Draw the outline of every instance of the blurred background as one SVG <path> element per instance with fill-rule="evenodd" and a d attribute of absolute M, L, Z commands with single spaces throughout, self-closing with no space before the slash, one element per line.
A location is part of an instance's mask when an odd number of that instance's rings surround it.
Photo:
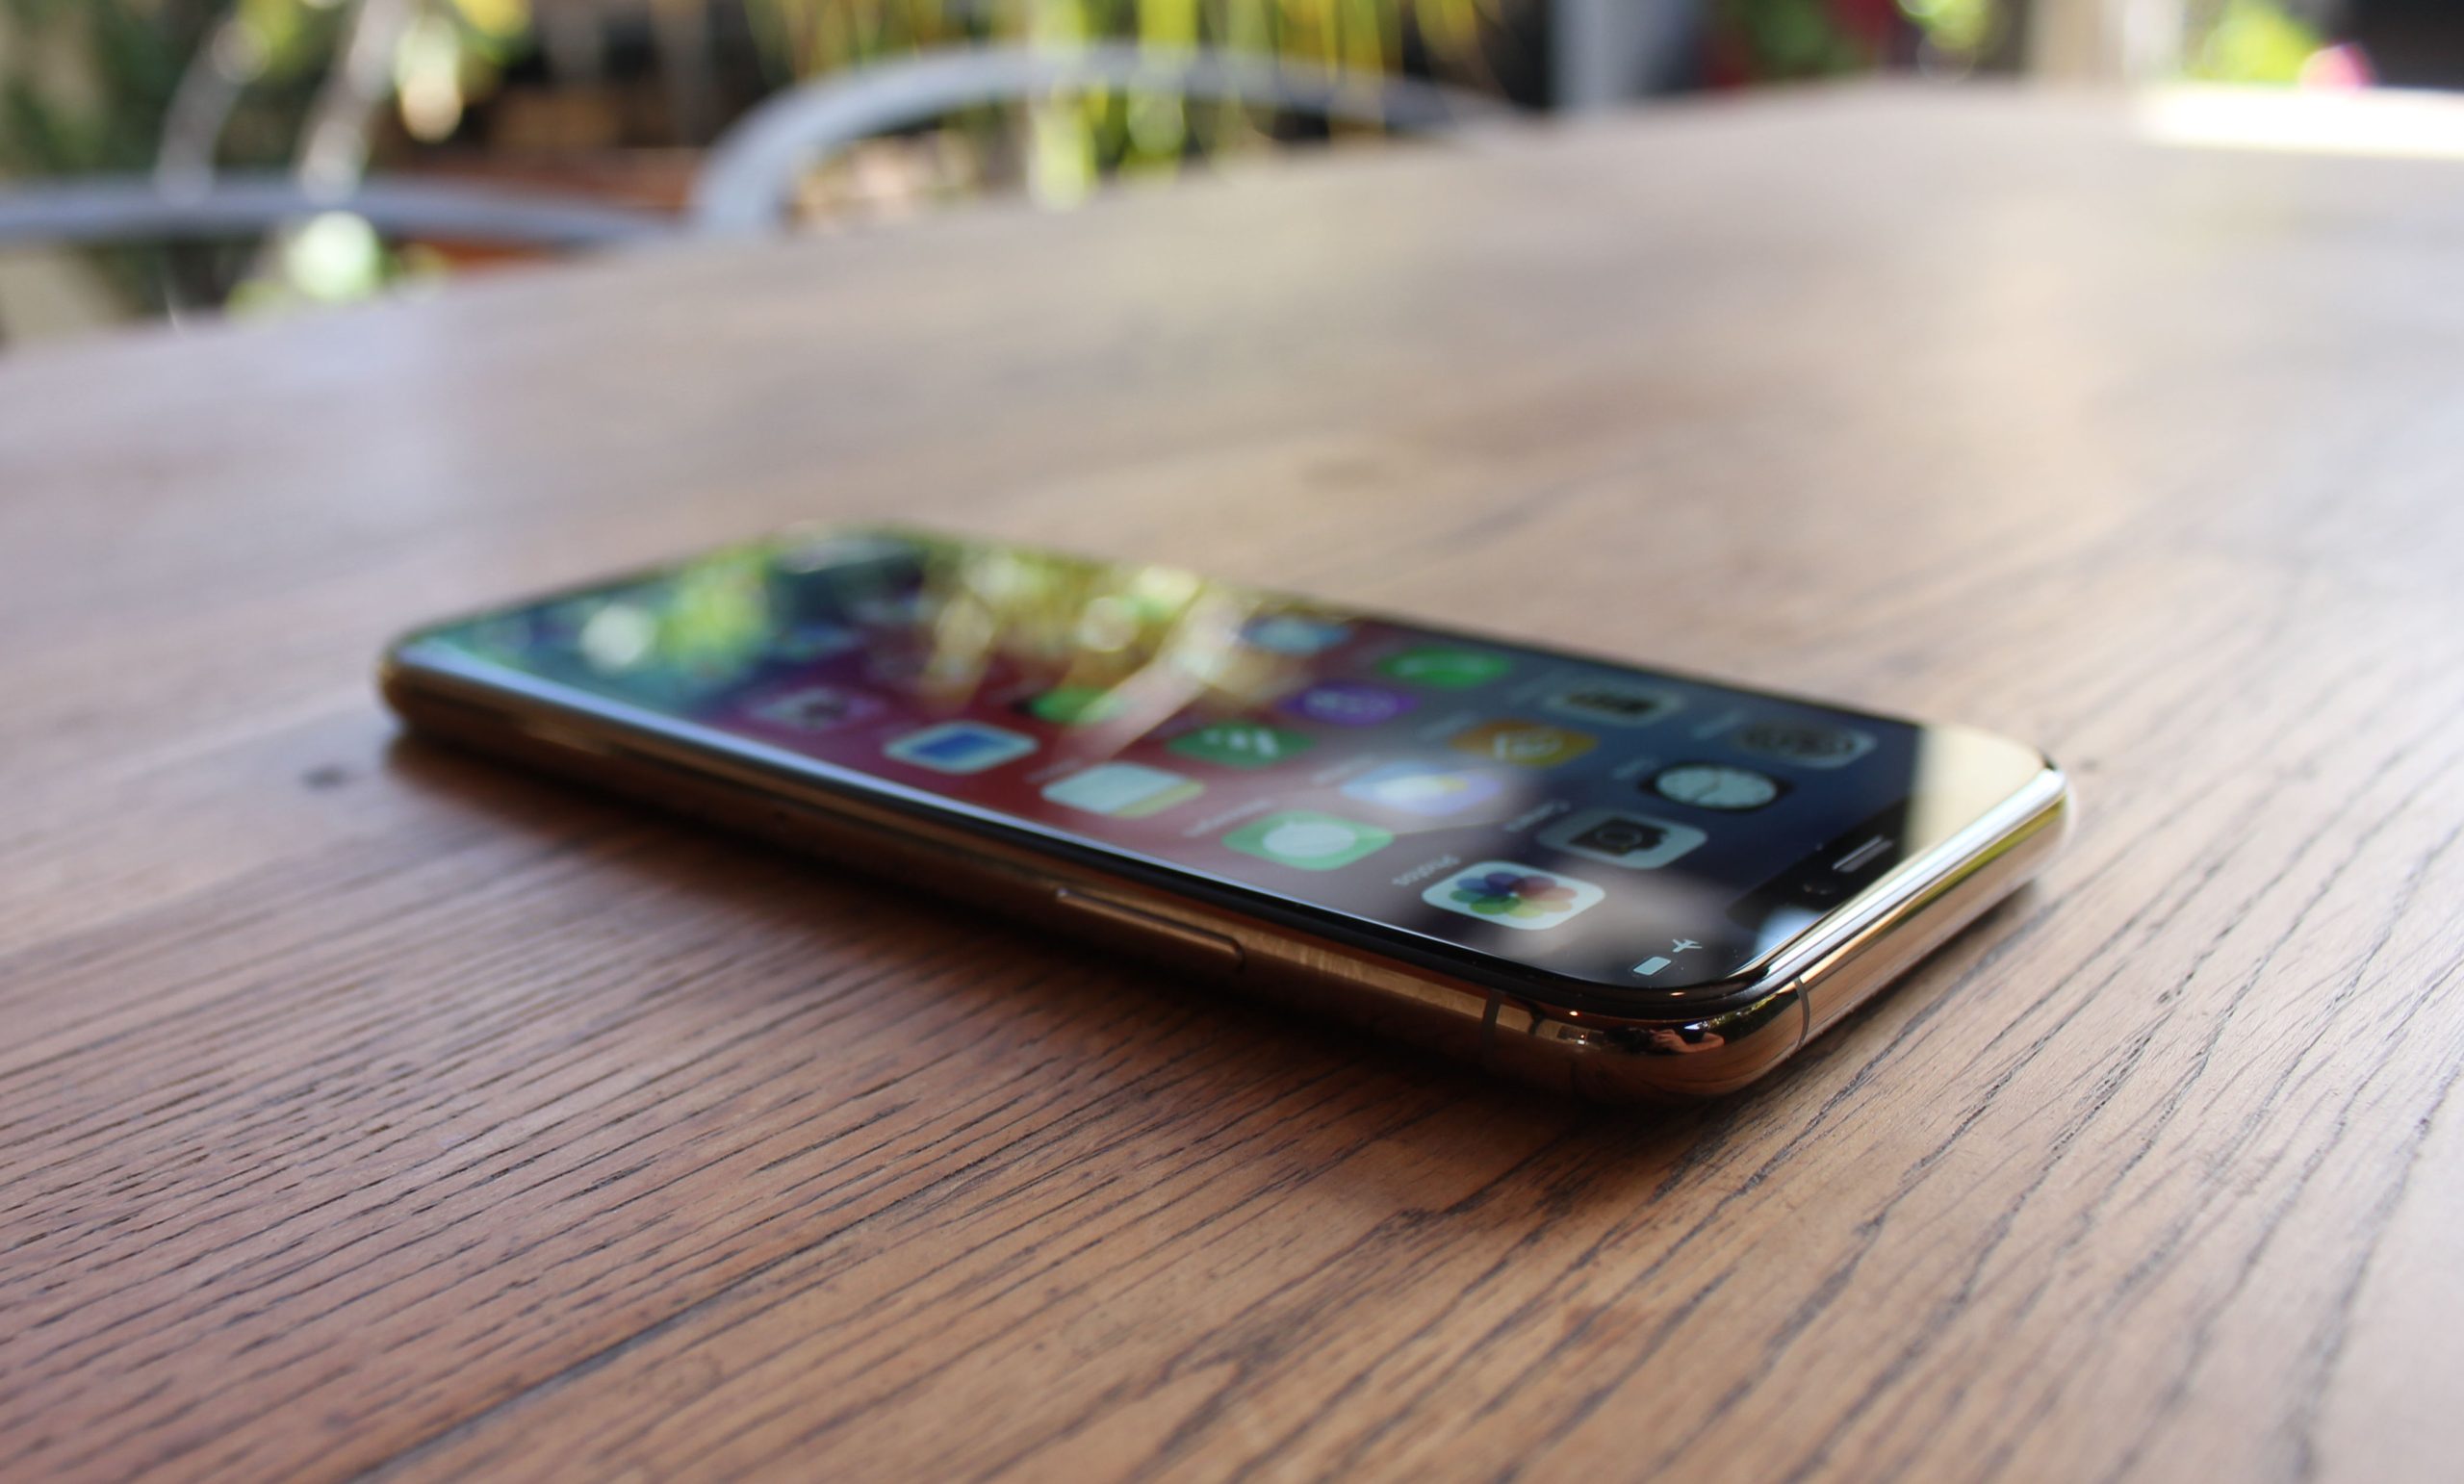
<path fill-rule="evenodd" d="M 0 347 L 200 313 L 282 314 L 517 262 L 693 232 L 854 229 L 967 199 L 1009 195 L 1065 209 L 1109 184 L 1157 180 L 1279 149 L 1347 147 L 1507 112 L 1578 113 L 1660 97 L 1891 73 L 1927 86 L 1979 86 L 2015 78 L 2087 85 L 2196 84 L 2280 90 L 2446 89 L 2464 84 L 2464 0 L 0 0 Z"/>

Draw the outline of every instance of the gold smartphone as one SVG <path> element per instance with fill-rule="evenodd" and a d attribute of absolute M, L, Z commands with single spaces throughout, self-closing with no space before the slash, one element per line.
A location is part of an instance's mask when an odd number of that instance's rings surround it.
<path fill-rule="evenodd" d="M 1223 583 L 1175 569 L 1091 559 L 901 527 L 806 528 L 414 631 L 384 655 L 383 693 L 410 726 L 1081 935 L 1554 1087 L 1606 1098 L 1725 1092 L 1762 1075 L 2034 873 L 2062 836 L 2068 796 L 2063 775 L 2034 748 L 1967 728 L 1924 725 Z"/>

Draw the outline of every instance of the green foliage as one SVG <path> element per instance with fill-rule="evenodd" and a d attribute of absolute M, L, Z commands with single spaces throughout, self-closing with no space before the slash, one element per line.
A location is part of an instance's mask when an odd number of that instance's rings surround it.
<path fill-rule="evenodd" d="M 0 0 L 0 34 L 10 44 L 0 52 L 0 175 L 67 175 L 140 170 L 151 164 L 164 112 L 204 19 L 181 8 L 165 9 L 122 0 Z M 159 250 L 113 249 L 87 255 L 109 286 L 133 307 L 160 307 L 166 260 Z"/>
<path fill-rule="evenodd" d="M 173 100 L 192 67 L 218 66 L 237 87 L 236 101 L 215 134 L 215 160 L 225 166 L 276 166 L 291 160 L 307 109 L 353 11 L 349 0 L 0 0 L 0 176 L 145 172 L 157 164 Z M 1366 71 L 1399 69 L 1409 55 L 1458 83 L 1486 82 L 1484 51 L 1503 13 L 1546 0 L 733 0 L 744 6 L 767 69 L 779 87 L 931 47 L 969 42 L 1113 38 L 1272 52 Z M 1265 139 L 1283 121 L 1237 105 L 1194 106 L 1169 96 L 1103 94 L 1033 102 L 1019 130 L 1014 110 L 981 108 L 947 121 L 958 181 L 995 177 L 1022 160 L 1029 184 L 1045 200 L 1072 200 L 1107 171 L 1169 172 L 1189 157 L 1238 149 Z M 441 137 L 458 115 L 461 101 L 528 49 L 532 0 L 436 0 L 403 40 L 396 64 L 402 116 L 416 137 Z M 159 305 L 173 281 L 217 299 L 248 257 L 230 246 L 95 255 L 140 303 Z"/>
<path fill-rule="evenodd" d="M 13 43 L 0 62 L 0 97 L 8 126 L 0 135 L 0 168 L 18 173 L 64 173 L 141 168 L 152 159 L 152 138 L 195 35 L 151 7 L 139 8 L 121 0 L 0 0 L 0 24 Z"/>
<path fill-rule="evenodd" d="M 783 81 L 806 78 L 928 46 L 973 40 L 1139 39 L 1161 45 L 1203 44 L 1253 49 L 1373 68 L 1397 66 L 1408 36 L 1441 65 L 1476 71 L 1481 18 L 1506 8 L 1497 0 L 1009 0 L 995 4 L 956 4 L 949 0 L 747 0 L 757 35 Z"/>
<path fill-rule="evenodd" d="M 1971 57 L 1983 51 L 1995 39 L 2004 22 L 2003 7 L 1995 0 L 1899 0 L 1899 11 L 1916 24 L 1932 46 L 1948 55 Z"/>
<path fill-rule="evenodd" d="M 295 0 L 0 0 L 0 31 L 12 43 L 0 57 L 0 170 L 22 175 L 141 171 L 155 164 L 167 113 L 185 70 L 227 16 L 238 16 L 255 73 L 226 129 L 224 158 L 245 164 L 269 164 L 284 158 L 313 82 L 323 69 L 338 33 L 340 8 Z"/>
<path fill-rule="evenodd" d="M 2269 0 L 2228 0 L 2201 44 L 2195 48 L 2188 70 L 2193 76 L 2213 81 L 2236 83 L 2288 84 L 2297 80 L 2303 64 L 2323 44 L 2319 35 Z"/>
<path fill-rule="evenodd" d="M 1716 45 L 1745 77 L 1755 80 L 1817 77 L 1868 69 L 1878 61 L 1869 42 L 1847 29 L 1835 13 L 1830 0 L 1714 0 L 1709 18 Z"/>
<path fill-rule="evenodd" d="M 1399 69 L 1408 48 L 1443 77 L 1476 86 L 1488 80 L 1483 46 L 1496 16 L 1517 6 L 1537 6 L 1541 0 L 1010 0 L 973 5 L 944 0 L 747 0 L 771 73 L 783 86 L 935 46 L 979 41 L 1066 43 L 1099 39 L 1272 52 L 1323 64 L 1374 72 Z M 1189 155 L 1219 153 L 1261 139 L 1272 120 L 1237 106 L 1188 106 L 1175 97 L 1098 94 L 1033 105 L 1020 147 L 1031 187 L 1044 201 L 1065 202 L 1083 195 L 1104 171 L 1168 172 Z M 1004 126 L 1002 111 L 986 108 L 953 118 L 946 125 L 988 154 Z"/>

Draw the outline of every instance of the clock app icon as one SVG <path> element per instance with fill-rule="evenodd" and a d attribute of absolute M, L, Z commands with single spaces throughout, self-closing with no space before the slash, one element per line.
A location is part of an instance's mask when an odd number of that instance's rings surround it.
<path fill-rule="evenodd" d="M 1771 777 L 1750 769 L 1725 764 L 1695 762 L 1671 765 L 1655 774 L 1648 784 L 1650 790 L 1670 801 L 1698 807 L 1726 811 L 1749 811 L 1768 805 L 1782 794 L 1784 786 Z"/>

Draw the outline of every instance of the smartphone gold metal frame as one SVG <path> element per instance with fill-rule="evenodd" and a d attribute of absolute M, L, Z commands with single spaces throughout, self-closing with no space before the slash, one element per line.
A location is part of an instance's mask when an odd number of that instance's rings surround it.
<path fill-rule="evenodd" d="M 1121 949 L 1545 1087 L 1604 1101 L 1729 1092 L 1765 1074 L 2038 872 L 2067 831 L 2070 796 L 2063 773 L 2031 751 L 2013 784 L 2015 744 L 1947 728 L 1941 734 L 1989 743 L 1971 787 L 1951 794 L 1977 802 L 1968 822 L 1843 902 L 1716 1000 L 1612 1015 L 1543 1002 L 1243 913 L 947 821 L 899 810 L 795 772 L 512 688 L 433 660 L 409 642 L 388 651 L 379 678 L 384 698 L 414 730 L 592 782 L 817 857 Z"/>

